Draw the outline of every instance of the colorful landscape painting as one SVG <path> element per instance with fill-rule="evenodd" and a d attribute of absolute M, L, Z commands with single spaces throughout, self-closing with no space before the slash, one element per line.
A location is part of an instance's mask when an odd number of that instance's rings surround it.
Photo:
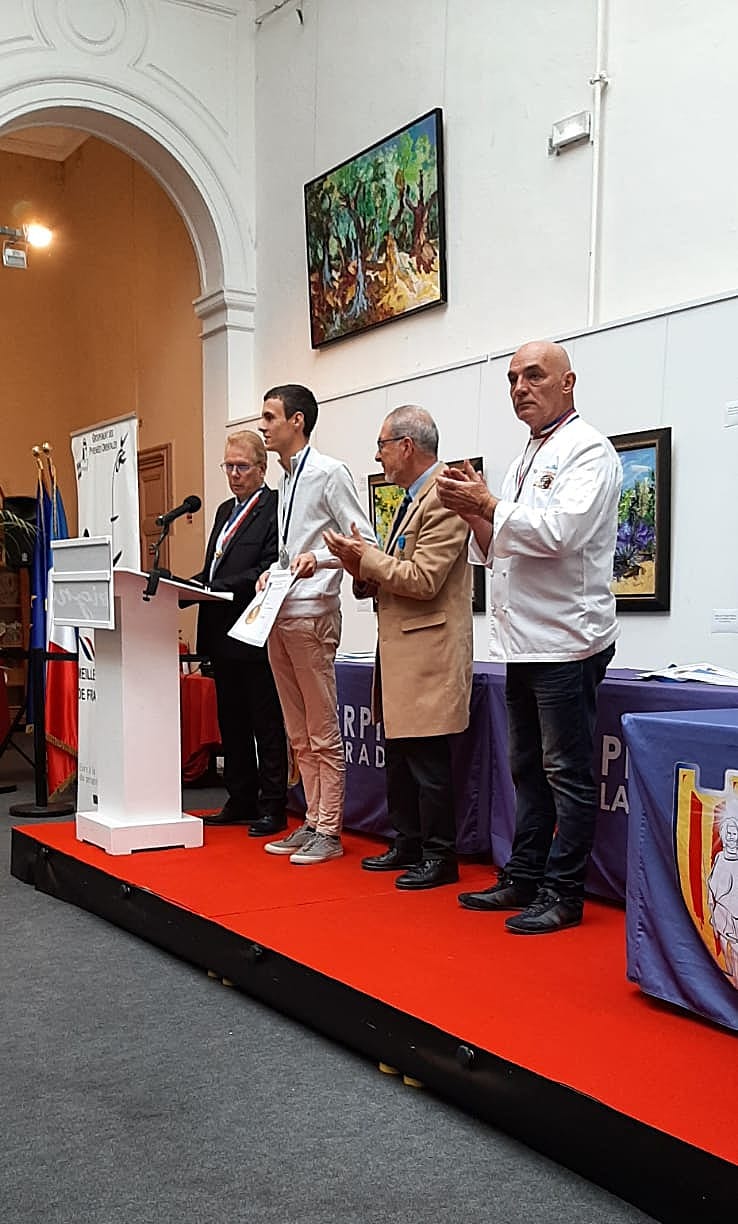
<path fill-rule="evenodd" d="M 316 347 L 446 301 L 442 139 L 442 111 L 435 109 L 304 186 L 312 347 Z"/>
<path fill-rule="evenodd" d="M 394 484 L 388 483 L 382 474 L 370 474 L 368 478 L 369 484 L 370 511 L 372 523 L 379 546 L 384 549 L 389 536 L 389 532 L 394 516 L 404 497 L 404 489 Z"/>
<path fill-rule="evenodd" d="M 620 458 L 623 471 L 623 480 L 618 513 L 618 527 L 614 560 L 612 589 L 618 599 L 618 611 L 631 607 L 635 610 L 668 610 L 670 494 L 670 430 L 665 429 L 611 438 Z"/>
<path fill-rule="evenodd" d="M 656 481 L 655 466 L 655 448 L 651 446 L 621 453 L 620 457 L 623 470 L 623 482 L 619 506 L 617 539 L 614 561 L 614 593 L 634 593 L 652 595 L 655 590 L 654 568 L 655 564 Z"/>

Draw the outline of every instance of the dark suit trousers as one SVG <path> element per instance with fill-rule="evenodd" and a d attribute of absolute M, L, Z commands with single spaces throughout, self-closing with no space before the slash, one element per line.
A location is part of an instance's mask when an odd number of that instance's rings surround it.
<path fill-rule="evenodd" d="M 447 736 L 385 739 L 385 763 L 389 818 L 397 831 L 395 846 L 410 857 L 418 856 L 423 859 L 455 859 L 455 823 L 450 748 Z"/>
<path fill-rule="evenodd" d="M 285 813 L 287 789 L 287 748 L 282 713 L 268 659 L 213 660 L 213 669 L 217 698 L 218 714 L 224 757 L 224 780 L 227 791 L 234 804 L 249 818 L 269 817 L 281 820 Z"/>

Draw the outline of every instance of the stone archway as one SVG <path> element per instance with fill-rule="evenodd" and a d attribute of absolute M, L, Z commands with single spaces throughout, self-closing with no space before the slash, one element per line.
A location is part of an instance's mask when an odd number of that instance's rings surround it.
<path fill-rule="evenodd" d="M 170 150 L 139 126 L 112 113 L 88 107 L 57 105 L 41 106 L 12 120 L 0 129 L 3 133 L 50 125 L 75 128 L 108 141 L 138 161 L 170 196 L 183 220 L 195 251 L 202 292 L 193 305 L 202 325 L 204 466 L 206 503 L 210 502 L 209 486 L 221 487 L 217 465 L 222 449 L 222 439 L 228 420 L 248 412 L 251 388 L 254 292 L 243 288 L 226 288 L 225 264 L 231 268 L 231 282 L 245 279 L 247 272 L 243 250 L 230 251 L 219 217 L 223 209 L 222 186 L 212 180 L 206 185 L 192 177 Z"/>
<path fill-rule="evenodd" d="M 226 424 L 252 412 L 255 284 L 254 255 L 252 136 L 253 29 L 236 5 L 177 3 L 153 9 L 140 0 L 34 0 L 15 11 L 0 33 L 0 133 L 50 125 L 75 128 L 108 141 L 135 159 L 152 175 L 173 201 L 191 238 L 199 271 L 201 291 L 193 306 L 201 322 L 203 373 L 203 410 L 205 497 L 211 504 L 221 482 L 217 466 Z M 209 58 L 223 61 L 223 69 L 203 83 L 200 69 Z"/>

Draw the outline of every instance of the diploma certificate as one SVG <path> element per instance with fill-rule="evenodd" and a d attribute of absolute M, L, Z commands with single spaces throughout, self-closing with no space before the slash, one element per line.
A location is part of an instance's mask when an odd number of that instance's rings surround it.
<path fill-rule="evenodd" d="M 259 592 L 229 630 L 228 635 L 246 644 L 260 647 L 264 646 L 281 607 L 294 581 L 294 575 L 288 570 L 271 570 L 267 584 L 263 591 Z"/>

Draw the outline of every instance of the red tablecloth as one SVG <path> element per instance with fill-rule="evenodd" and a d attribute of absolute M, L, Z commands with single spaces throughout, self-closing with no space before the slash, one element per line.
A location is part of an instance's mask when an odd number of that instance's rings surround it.
<path fill-rule="evenodd" d="M 220 732 L 218 723 L 215 685 L 213 679 L 197 674 L 181 676 L 181 765 L 183 782 L 190 783 L 196 780 L 207 771 L 212 751 L 220 745 Z"/>

